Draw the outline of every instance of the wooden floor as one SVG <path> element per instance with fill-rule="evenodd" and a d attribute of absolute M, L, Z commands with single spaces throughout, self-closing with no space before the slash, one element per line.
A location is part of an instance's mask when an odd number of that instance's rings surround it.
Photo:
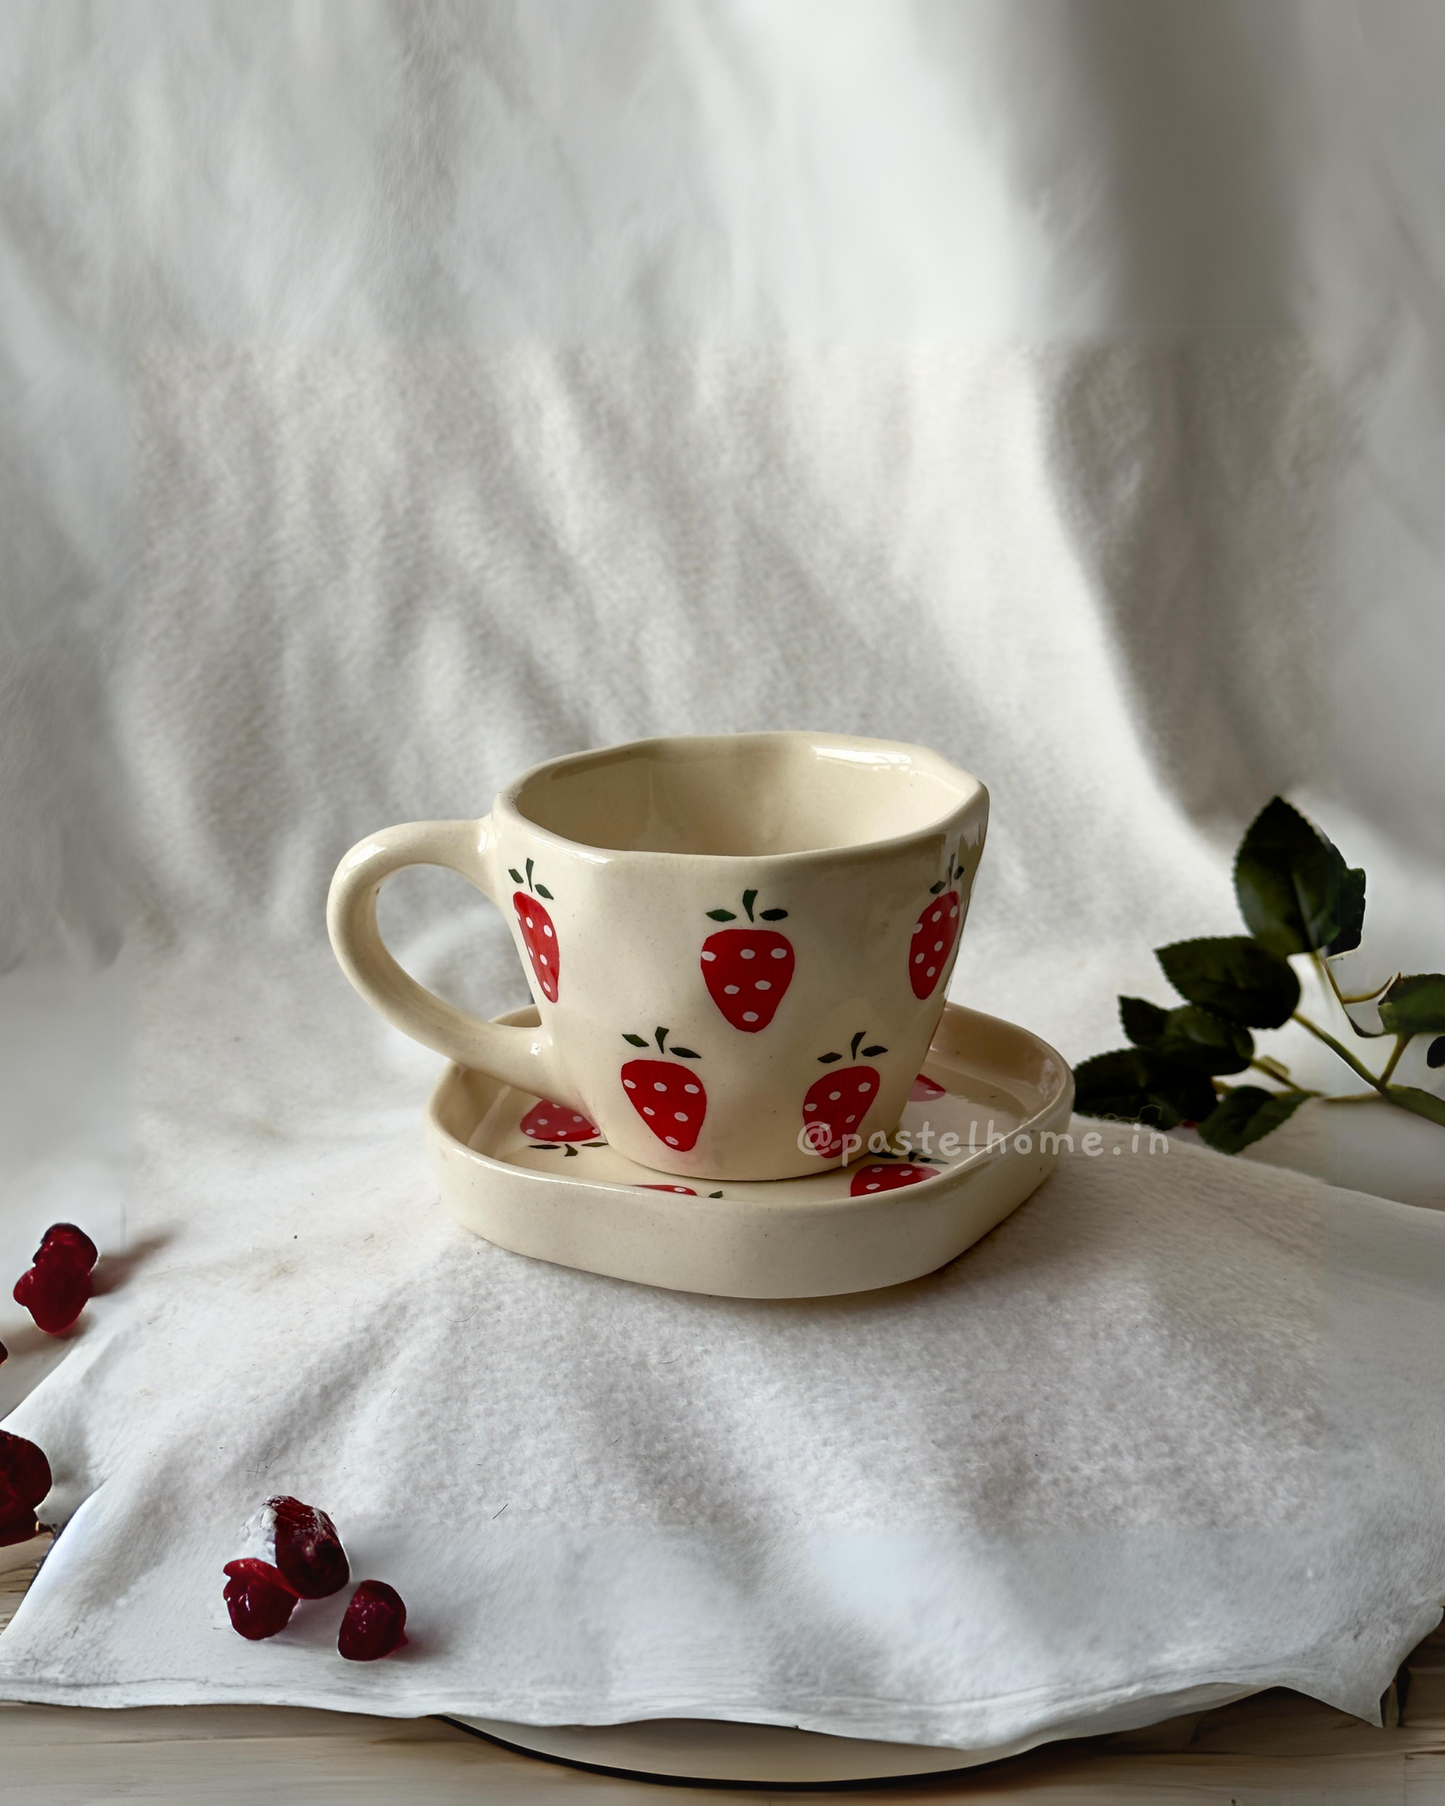
<path fill-rule="evenodd" d="M 512 1754 L 433 1720 L 401 1721 L 297 1709 L 232 1707 L 102 1711 L 0 1704 L 0 1800 L 7 1806 L 106 1806 L 110 1802 L 186 1802 L 188 1806 L 318 1806 L 329 1801 L 354 1806 L 451 1806 L 451 1802 L 516 1800 L 528 1806 L 654 1806 L 665 1796 L 758 1802 L 777 1795 L 735 1789 L 684 1790 L 596 1775 Z M 1442 1630 L 1416 1649 L 1398 1684 L 1398 1723 L 1382 1731 L 1284 1690 L 1140 1731 L 1045 1748 L 957 1779 L 918 1786 L 869 1788 L 864 1798 L 881 1801 L 1039 1802 L 1041 1806 L 1128 1806 L 1134 1802 L 1199 1806 L 1445 1806 L 1445 1634 Z M 0 1630 L 7 1624 L 33 1573 L 41 1546 L 0 1553 L 12 1560 L 0 1575 Z"/>

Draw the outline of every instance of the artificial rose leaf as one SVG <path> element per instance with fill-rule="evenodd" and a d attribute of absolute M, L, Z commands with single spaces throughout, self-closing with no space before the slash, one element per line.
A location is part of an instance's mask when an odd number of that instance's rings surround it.
<path fill-rule="evenodd" d="M 1300 993 L 1298 980 L 1287 961 L 1247 936 L 1206 937 L 1178 942 L 1156 950 L 1156 956 L 1167 979 L 1184 998 L 1234 1022 L 1256 1028 L 1275 1028 L 1287 1021 L 1298 1005 Z"/>
<path fill-rule="evenodd" d="M 1379 1012 L 1384 1028 L 1394 1034 L 1445 1033 L 1445 974 L 1418 974 L 1398 977 L 1380 1001 Z"/>
<path fill-rule="evenodd" d="M 1295 809 L 1277 795 L 1260 813 L 1247 830 L 1235 858 L 1235 889 L 1241 913 L 1255 940 L 1280 957 L 1315 952 L 1338 954 L 1359 946 L 1364 915 L 1366 878 L 1362 868 L 1349 868 L 1335 846 Z"/>
<path fill-rule="evenodd" d="M 1198 1005 L 1186 1005 L 1167 1012 L 1143 999 L 1120 997 L 1120 1015 L 1126 1032 L 1136 1045 L 1163 1056 L 1192 1071 L 1207 1074 L 1229 1074 L 1246 1070 L 1254 1054 L 1254 1043 L 1248 1029 Z"/>
<path fill-rule="evenodd" d="M 1137 1121 L 1147 1100 L 1142 1063 L 1135 1048 L 1101 1054 L 1084 1061 L 1075 1068 L 1075 1108 L 1081 1115 Z"/>
<path fill-rule="evenodd" d="M 1199 1126 L 1200 1137 L 1218 1152 L 1236 1154 L 1281 1126 L 1310 1095 L 1303 1091 L 1276 1093 L 1257 1086 L 1241 1086 L 1232 1091 Z"/>
<path fill-rule="evenodd" d="M 1076 1068 L 1076 1110 L 1082 1115 L 1153 1123 L 1167 1130 L 1181 1122 L 1198 1120 L 1213 1110 L 1216 1100 L 1210 1078 L 1169 1057 L 1138 1048 L 1129 1048 L 1094 1057 Z"/>
<path fill-rule="evenodd" d="M 1120 995 L 1118 999 L 1121 1024 L 1130 1041 L 1135 1045 L 1145 1047 L 1152 1046 L 1164 1031 L 1168 1020 L 1169 1011 L 1142 998 Z"/>

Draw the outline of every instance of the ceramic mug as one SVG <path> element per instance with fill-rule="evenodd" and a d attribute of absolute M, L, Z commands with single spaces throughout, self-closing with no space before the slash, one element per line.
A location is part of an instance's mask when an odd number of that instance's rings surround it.
<path fill-rule="evenodd" d="M 338 959 L 355 988 L 392 1023 L 429 1047 L 558 1106 L 558 1124 L 532 1122 L 539 1140 L 566 1141 L 590 1130 L 639 1163 L 679 1176 L 731 1180 L 776 1179 L 820 1171 L 858 1153 L 874 1133 L 894 1130 L 940 1018 L 987 826 L 985 786 L 931 751 L 905 744 L 802 732 L 647 740 L 558 759 L 533 769 L 501 792 L 484 820 L 403 824 L 366 837 L 343 858 L 331 886 L 327 922 Z M 541 1019 L 534 1029 L 480 1021 L 430 993 L 397 966 L 377 932 L 376 893 L 389 874 L 416 863 L 453 868 L 508 917 Z"/>

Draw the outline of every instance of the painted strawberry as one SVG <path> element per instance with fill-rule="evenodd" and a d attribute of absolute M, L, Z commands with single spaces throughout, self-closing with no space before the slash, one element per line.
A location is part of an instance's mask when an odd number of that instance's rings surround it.
<path fill-rule="evenodd" d="M 880 1091 L 880 1076 L 875 1066 L 856 1064 L 824 1075 L 809 1088 L 802 1107 L 806 1138 L 813 1152 L 823 1158 L 841 1152 L 844 1134 L 855 1134 Z M 850 1056 L 856 1060 L 865 1031 L 860 1031 L 851 1039 Z M 882 1054 L 888 1050 L 879 1043 L 862 1049 L 866 1059 Z M 819 1056 L 820 1063 L 832 1065 L 844 1057 L 836 1051 Z"/>
<path fill-rule="evenodd" d="M 552 900 L 552 893 L 543 885 L 533 881 L 534 861 L 529 857 L 525 863 L 525 876 L 514 868 L 509 868 L 510 877 L 520 886 L 525 882 L 527 889 L 514 892 L 513 902 L 518 918 L 522 938 L 540 989 L 548 1001 L 555 1003 L 558 999 L 560 972 L 560 952 L 553 922 L 541 899 Z"/>
<path fill-rule="evenodd" d="M 871 1163 L 860 1168 L 854 1176 L 850 1188 L 850 1197 L 856 1197 L 884 1192 L 914 1184 L 933 1176 L 929 1168 L 910 1164 L 891 1165 L 886 1163 Z"/>
<path fill-rule="evenodd" d="M 920 1073 L 915 1079 L 909 1093 L 910 1101 L 930 1101 L 944 1095 L 946 1089 Z"/>
<path fill-rule="evenodd" d="M 944 972 L 958 936 L 962 913 L 961 896 L 956 888 L 949 888 L 950 878 L 955 880 L 962 875 L 962 865 L 956 865 L 945 878 L 938 880 L 931 888 L 931 900 L 923 909 L 911 937 L 909 963 L 910 979 L 915 996 L 921 1000 L 931 996 Z"/>
<path fill-rule="evenodd" d="M 653 1183 L 639 1183 L 638 1188 L 659 1191 L 678 1195 L 695 1196 L 699 1195 L 693 1189 L 682 1185 Z M 722 1198 L 721 1190 L 707 1195 L 711 1198 Z"/>
<path fill-rule="evenodd" d="M 670 1058 L 628 1060 L 621 1066 L 620 1077 L 630 1102 L 656 1137 L 675 1151 L 689 1151 L 695 1146 L 707 1109 L 706 1092 L 696 1072 L 678 1062 L 701 1058 L 695 1051 L 673 1045 Z M 665 1043 L 669 1031 L 659 1026 L 654 1035 L 660 1055 L 668 1053 Z M 632 1046 L 647 1047 L 646 1039 L 627 1032 L 623 1037 Z"/>
<path fill-rule="evenodd" d="M 724 929 L 706 938 L 701 953 L 702 970 L 709 993 L 729 1024 L 744 1033 L 756 1033 L 769 1026 L 794 975 L 795 957 L 791 942 L 783 932 L 754 926 Z M 742 905 L 750 925 L 755 922 L 753 906 L 759 893 L 754 888 L 742 892 Z M 784 920 L 789 912 L 778 907 L 761 911 L 756 919 L 770 922 Z M 721 922 L 736 921 L 736 913 L 720 907 L 707 912 L 710 919 Z"/>
<path fill-rule="evenodd" d="M 569 1143 L 594 1141 L 600 1138 L 600 1131 L 584 1116 L 563 1105 L 544 1099 L 533 1106 L 521 1119 L 519 1125 L 522 1134 L 533 1140 L 549 1143 Z"/>

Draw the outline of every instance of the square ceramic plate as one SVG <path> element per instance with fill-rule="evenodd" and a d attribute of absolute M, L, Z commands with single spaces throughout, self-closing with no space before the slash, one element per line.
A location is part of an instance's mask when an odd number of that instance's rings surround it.
<path fill-rule="evenodd" d="M 955 1258 L 1026 1199 L 1051 1172 L 1074 1099 L 1072 1074 L 1058 1052 L 1022 1027 L 949 1003 L 899 1127 L 916 1150 L 905 1157 L 864 1153 L 850 1165 L 803 1178 L 771 1182 L 688 1182 L 639 1166 L 595 1138 L 575 1115 L 470 1069 L 451 1066 L 430 1101 L 425 1126 L 444 1201 L 457 1219 L 484 1239 L 521 1254 L 634 1282 L 715 1295 L 762 1298 L 827 1296 L 882 1288 L 925 1275 Z M 530 1007 L 499 1019 L 511 1024 L 536 1024 Z"/>

